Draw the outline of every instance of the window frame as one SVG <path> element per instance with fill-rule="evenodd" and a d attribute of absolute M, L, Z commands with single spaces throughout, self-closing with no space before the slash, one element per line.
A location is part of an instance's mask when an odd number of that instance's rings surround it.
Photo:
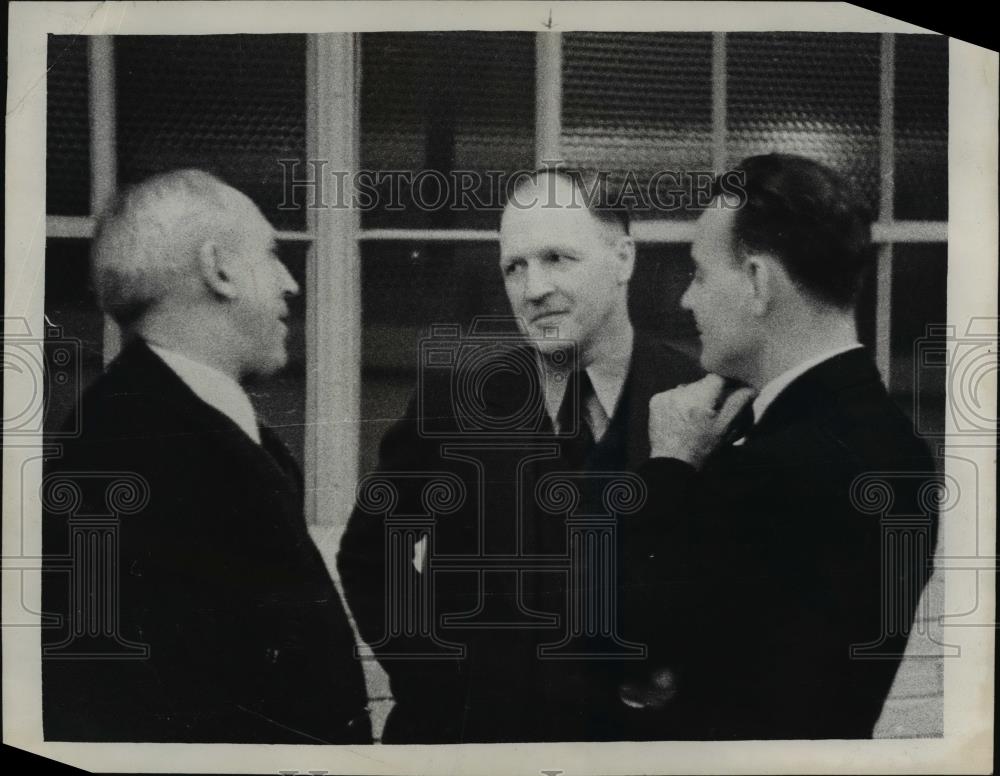
<path fill-rule="evenodd" d="M 338 531 L 345 525 L 353 504 L 359 464 L 362 317 L 360 241 L 498 241 L 497 230 L 439 229 L 362 229 L 358 211 L 347 208 L 308 209 L 306 231 L 279 230 L 279 241 L 308 241 L 306 289 L 306 411 L 305 452 L 306 508 L 308 523 Z M 307 160 L 327 160 L 328 168 L 354 173 L 359 168 L 361 33 L 306 33 L 306 106 Z M 880 34 L 880 216 L 872 231 L 878 254 L 875 281 L 875 361 L 885 381 L 891 373 L 891 342 L 893 243 L 948 243 L 948 221 L 896 220 L 894 216 L 895 170 L 895 33 Z M 91 36 L 88 40 L 90 143 L 90 216 L 46 215 L 46 237 L 92 238 L 98 214 L 116 193 L 118 181 L 116 123 L 106 118 L 115 115 L 114 36 Z M 562 103 L 562 33 L 536 32 L 536 164 L 560 158 Z M 722 171 L 727 151 L 727 32 L 712 33 L 712 158 L 715 171 Z M 637 243 L 659 244 L 689 243 L 693 237 L 693 223 L 661 219 L 635 223 L 634 236 Z M 120 350 L 120 334 L 109 318 L 104 321 L 103 362 L 108 363 Z M 321 313 L 317 300 L 333 300 Z M 337 259 L 319 262 L 319 256 Z"/>

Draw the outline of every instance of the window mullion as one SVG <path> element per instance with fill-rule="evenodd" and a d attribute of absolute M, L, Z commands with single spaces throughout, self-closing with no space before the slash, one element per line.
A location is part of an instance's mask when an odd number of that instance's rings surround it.
<path fill-rule="evenodd" d="M 305 447 L 306 513 L 308 521 L 340 528 L 350 514 L 358 472 L 361 365 L 361 277 L 358 235 L 361 221 L 355 208 L 312 207 L 307 210 L 308 230 L 314 237 L 307 263 L 306 286 L 306 432 Z M 307 46 L 307 161 L 325 160 L 325 166 L 307 164 L 307 169 L 346 172 L 350 180 L 357 167 L 357 84 L 355 58 L 355 35 L 348 33 L 309 34 Z"/>
<path fill-rule="evenodd" d="M 88 41 L 89 80 L 90 162 L 90 211 L 93 216 L 100 215 L 115 195 L 118 181 L 117 168 L 115 77 L 114 54 L 114 40 L 112 36 L 91 36 Z M 121 347 L 121 332 L 110 316 L 104 315 L 103 358 L 105 366 L 117 355 Z"/>
<path fill-rule="evenodd" d="M 895 151 L 893 131 L 895 101 L 894 86 L 895 56 L 895 35 L 885 32 L 881 37 L 880 118 L 880 204 L 879 221 L 892 227 L 894 217 L 894 161 Z M 889 386 L 891 371 L 891 325 L 893 258 L 892 244 L 888 242 L 878 246 L 875 297 L 876 310 L 875 323 L 875 360 L 884 383 Z"/>
<path fill-rule="evenodd" d="M 535 159 L 536 167 L 542 167 L 546 162 L 561 161 L 562 106 L 562 35 L 557 32 L 541 32 L 536 34 L 536 154 Z"/>
<path fill-rule="evenodd" d="M 723 172 L 726 165 L 727 94 L 726 47 L 726 32 L 713 32 L 712 39 L 712 165 L 716 174 Z"/>

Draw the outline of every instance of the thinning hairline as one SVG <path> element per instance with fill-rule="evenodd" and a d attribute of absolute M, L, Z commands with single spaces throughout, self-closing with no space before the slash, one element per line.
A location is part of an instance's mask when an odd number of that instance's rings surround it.
<path fill-rule="evenodd" d="M 610 247 L 615 247 L 621 238 L 632 239 L 622 224 L 615 219 L 606 219 L 601 217 L 591 208 L 584 206 L 577 207 L 569 205 L 566 209 L 583 210 L 587 212 L 591 220 L 596 226 L 604 242 Z M 524 211 L 530 209 L 525 207 L 517 207 L 508 202 L 501 215 L 500 232 L 502 237 L 502 226 L 507 213 L 513 210 Z M 537 202 L 530 207 L 539 207 Z"/>
<path fill-rule="evenodd" d="M 613 227 L 623 236 L 631 236 L 628 229 L 612 208 L 600 208 L 593 205 L 593 196 L 587 196 L 587 192 L 583 186 L 583 181 L 578 179 L 586 176 L 582 171 L 577 175 L 557 168 L 536 170 L 529 176 L 516 181 L 512 194 L 532 187 L 537 188 L 543 188 L 543 176 L 548 176 L 568 182 L 573 190 L 580 194 L 580 202 L 585 210 L 589 211 L 592 217 L 598 221 Z M 594 191 L 598 191 L 603 179 L 598 177 L 594 179 L 595 186 Z M 578 202 L 574 195 L 567 207 L 574 208 Z M 509 200 L 505 205 L 504 212 L 513 205 Z"/>

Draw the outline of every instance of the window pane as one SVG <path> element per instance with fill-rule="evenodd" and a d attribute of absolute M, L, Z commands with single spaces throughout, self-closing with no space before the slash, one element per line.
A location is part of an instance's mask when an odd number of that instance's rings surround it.
<path fill-rule="evenodd" d="M 945 349 L 946 341 L 940 326 L 948 321 L 946 308 L 947 292 L 947 246 L 943 244 L 894 244 L 893 259 L 891 342 L 891 365 L 890 389 L 900 406 L 916 421 L 919 428 L 925 433 L 943 434 L 945 409 L 945 369 L 938 361 L 918 358 L 920 351 L 933 351 L 940 353 Z M 954 322 L 964 334 L 965 322 L 956 317 Z"/>
<path fill-rule="evenodd" d="M 82 389 L 99 376 L 103 368 L 102 348 L 104 319 L 96 304 L 89 278 L 89 240 L 53 239 L 46 241 L 44 314 L 50 323 L 61 328 L 61 337 L 54 336 L 54 331 L 48 332 L 46 346 L 54 366 L 45 382 L 46 398 L 45 431 L 59 431 L 72 410 L 76 408 Z M 56 347 L 68 356 L 67 361 L 53 355 Z"/>
<path fill-rule="evenodd" d="M 743 33 L 727 35 L 728 163 L 733 164 L 746 156 L 777 151 L 802 154 L 828 164 L 852 179 L 874 208 L 879 202 L 880 36 L 872 34 L 820 33 Z"/>
<path fill-rule="evenodd" d="M 948 38 L 934 35 L 896 35 L 895 110 L 895 218 L 900 219 L 931 220 L 947 220 L 948 158 L 947 150 L 948 124 Z"/>
<path fill-rule="evenodd" d="M 440 32 L 436 33 L 371 33 L 362 35 L 361 132 L 361 169 L 386 175 L 382 183 L 371 188 L 379 193 L 373 207 L 363 209 L 362 224 L 364 228 L 498 228 L 500 207 L 481 208 L 474 205 L 495 203 L 495 184 L 486 179 L 485 172 L 533 169 L 535 140 L 535 35 L 528 33 Z M 463 205 L 462 195 L 442 198 L 431 172 L 449 175 L 449 191 L 455 195 L 459 188 L 450 183 L 465 171 L 470 192 L 464 209 L 451 206 L 451 200 Z M 387 173 L 400 170 L 409 175 L 402 182 Z M 412 174 L 428 170 L 419 181 Z"/>
<path fill-rule="evenodd" d="M 712 38 L 710 33 L 627 33 L 575 32 L 563 36 L 563 88 L 562 151 L 570 164 L 609 171 L 631 193 L 633 179 L 645 196 L 655 173 L 662 171 L 676 172 L 711 171 L 711 122 L 712 118 L 711 65 Z M 635 206 L 635 218 L 697 218 L 697 210 L 687 207 L 671 208 L 680 191 L 688 188 L 683 179 L 661 176 L 658 199 L 651 200 L 652 207 Z"/>
<path fill-rule="evenodd" d="M 699 351 L 697 332 L 691 314 L 681 308 L 680 301 L 690 281 L 694 266 L 691 258 L 689 244 L 651 244 L 638 246 L 635 269 L 630 286 L 630 314 L 636 329 L 650 332 L 696 358 Z"/>
<path fill-rule="evenodd" d="M 509 316 L 510 312 L 499 266 L 499 248 L 495 242 L 453 243 L 362 242 L 362 298 L 364 321 L 362 352 L 361 472 L 369 471 L 376 463 L 378 442 L 394 420 L 402 416 L 409 397 L 415 388 L 421 337 L 429 336 L 431 324 L 459 324 L 466 328 L 479 315 Z"/>
<path fill-rule="evenodd" d="M 88 215 L 90 210 L 89 193 L 89 125 L 88 38 L 83 36 L 48 35 L 47 66 L 46 213 L 57 215 Z"/>
<path fill-rule="evenodd" d="M 279 243 L 279 256 L 300 288 L 300 294 L 290 299 L 288 325 L 288 352 L 289 358 L 287 366 L 277 374 L 247 386 L 249 395 L 261 421 L 275 430 L 302 466 L 304 458 L 305 400 L 305 369 L 306 365 L 305 316 L 306 311 L 305 280 L 309 243 L 304 241 Z"/>
<path fill-rule="evenodd" d="M 116 64 L 120 177 L 124 183 L 132 183 L 154 173 L 182 167 L 195 167 L 210 170 L 251 197 L 277 228 L 304 229 L 305 207 L 277 210 L 283 198 L 283 170 L 280 159 L 305 159 L 305 35 L 213 35 L 209 36 L 124 36 L 116 38 Z"/>

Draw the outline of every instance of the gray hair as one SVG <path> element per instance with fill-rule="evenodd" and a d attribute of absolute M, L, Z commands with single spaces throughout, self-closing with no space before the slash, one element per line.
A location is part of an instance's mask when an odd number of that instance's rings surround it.
<path fill-rule="evenodd" d="M 151 306 L 163 300 L 191 266 L 198 241 L 223 232 L 222 214 L 229 213 L 243 195 L 209 173 L 196 169 L 182 169 L 156 175 L 124 191 L 99 220 L 91 250 L 91 275 L 99 306 L 125 329 L 139 320 Z"/>

